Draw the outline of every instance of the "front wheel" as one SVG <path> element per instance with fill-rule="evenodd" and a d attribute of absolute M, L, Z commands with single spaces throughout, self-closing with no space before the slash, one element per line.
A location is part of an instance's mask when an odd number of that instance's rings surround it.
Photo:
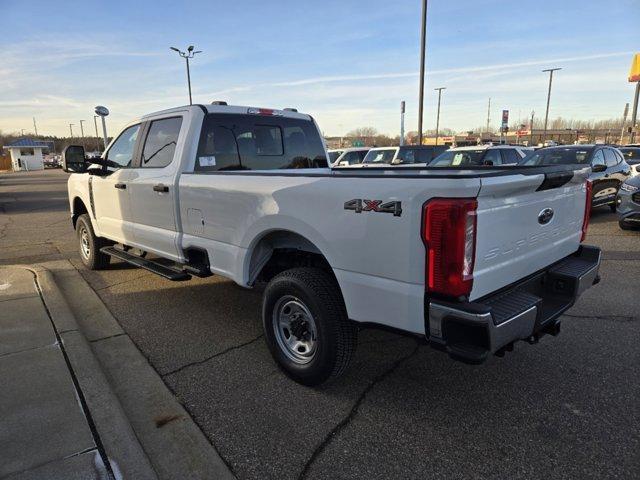
<path fill-rule="evenodd" d="M 76 224 L 76 231 L 78 240 L 80 257 L 85 267 L 91 270 L 97 270 L 106 268 L 110 260 L 110 256 L 105 254 L 100 251 L 101 248 L 109 244 L 105 239 L 96 236 L 91 223 L 90 217 L 86 214 L 83 214 L 78 217 Z"/>
<path fill-rule="evenodd" d="M 262 314 L 265 339 L 273 357 L 281 369 L 290 377 L 300 383 L 310 386 L 317 385 L 337 378 L 345 371 L 355 350 L 357 339 L 357 327 L 348 318 L 340 290 L 334 278 L 323 270 L 315 268 L 295 268 L 280 273 L 270 281 L 264 293 Z"/>

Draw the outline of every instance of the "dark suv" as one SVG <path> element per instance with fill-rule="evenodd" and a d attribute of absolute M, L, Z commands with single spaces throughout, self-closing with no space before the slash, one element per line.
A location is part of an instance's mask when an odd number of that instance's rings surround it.
<path fill-rule="evenodd" d="M 543 148 L 529 154 L 522 160 L 521 165 L 566 165 L 591 166 L 592 172 L 588 177 L 592 184 L 592 207 L 608 205 L 612 211 L 616 212 L 616 196 L 621 184 L 631 175 L 631 169 L 618 149 L 610 146 L 602 145 L 571 145 L 569 146 L 559 146 Z"/>

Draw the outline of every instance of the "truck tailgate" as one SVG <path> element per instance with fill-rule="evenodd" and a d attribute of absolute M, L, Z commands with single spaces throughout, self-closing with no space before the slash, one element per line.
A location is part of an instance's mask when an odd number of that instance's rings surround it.
<path fill-rule="evenodd" d="M 544 268 L 575 252 L 580 243 L 585 206 L 587 169 L 571 172 L 530 175 L 519 175 L 482 178 L 478 199 L 476 249 L 473 286 L 469 300 L 475 300 L 519 280 Z"/>

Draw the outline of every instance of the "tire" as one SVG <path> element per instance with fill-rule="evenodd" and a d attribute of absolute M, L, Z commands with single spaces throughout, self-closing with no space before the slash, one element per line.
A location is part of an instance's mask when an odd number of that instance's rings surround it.
<path fill-rule="evenodd" d="M 334 278 L 324 270 L 304 267 L 287 270 L 274 277 L 267 286 L 264 293 L 262 314 L 265 339 L 271 353 L 278 366 L 291 378 L 297 382 L 309 386 L 315 386 L 338 378 L 347 368 L 355 350 L 357 341 L 357 326 L 349 321 L 339 287 Z"/>
<path fill-rule="evenodd" d="M 106 268 L 109 264 L 110 260 L 110 256 L 100 252 L 100 248 L 111 244 L 107 240 L 96 236 L 92 227 L 91 221 L 88 214 L 83 214 L 78 217 L 76 224 L 76 232 L 78 240 L 78 245 L 80 257 L 85 267 L 91 270 L 98 270 Z"/>
<path fill-rule="evenodd" d="M 620 220 L 619 223 L 619 227 L 624 230 L 631 230 L 631 227 L 624 222 L 624 220 Z"/>

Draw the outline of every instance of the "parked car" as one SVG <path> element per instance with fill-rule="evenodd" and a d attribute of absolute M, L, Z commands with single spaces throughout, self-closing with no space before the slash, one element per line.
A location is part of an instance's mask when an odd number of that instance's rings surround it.
<path fill-rule="evenodd" d="M 636 229 L 640 228 L 640 175 L 636 175 L 622 184 L 618 192 L 617 199 L 617 209 L 619 220 L 619 226 L 623 229 Z"/>
<path fill-rule="evenodd" d="M 328 152 L 330 160 L 335 152 L 340 152 L 339 156 L 335 160 L 331 161 L 331 165 L 335 167 L 340 166 L 347 166 L 354 165 L 362 163 L 362 162 L 370 148 L 368 147 L 355 147 L 351 148 L 347 148 L 342 150 L 329 150 Z"/>
<path fill-rule="evenodd" d="M 568 146 L 549 147 L 536 150 L 523 159 L 522 165 L 540 166 L 545 165 L 562 165 L 591 166 L 591 173 L 588 177 L 592 184 L 592 206 L 596 207 L 608 205 L 612 211 L 616 212 L 616 197 L 621 184 L 627 180 L 631 174 L 631 169 L 618 149 L 604 145 L 572 145 Z"/>
<path fill-rule="evenodd" d="M 86 160 L 83 146 L 68 146 L 63 159 L 64 169 L 69 172 L 68 193 L 72 224 L 76 231 L 79 255 L 86 269 L 105 269 L 112 256 L 175 281 L 218 274 L 248 288 L 264 283 L 262 314 L 265 340 L 277 364 L 294 380 L 314 386 L 343 374 L 353 356 L 360 324 L 389 326 L 420 338 L 457 360 L 479 364 L 492 354 L 502 355 L 523 338 L 534 344 L 542 334 L 559 334 L 561 314 L 575 303 L 579 295 L 598 280 L 600 249 L 582 244 L 589 221 L 588 167 L 575 171 L 574 166 L 514 167 L 512 171 L 485 169 L 457 172 L 387 166 L 365 169 L 329 168 L 321 134 L 311 116 L 292 111 L 211 104 L 180 107 L 147 115 L 130 122 L 114 139 L 100 159 Z M 394 152 L 419 154 L 427 149 L 408 148 Z M 87 171 L 89 161 L 98 168 Z"/>
<path fill-rule="evenodd" d="M 405 165 L 418 164 L 427 164 L 441 153 L 449 148 L 448 146 L 410 145 L 405 146 L 372 148 L 367 154 L 362 162 L 363 166 Z"/>
<path fill-rule="evenodd" d="M 334 164 L 339 157 L 344 151 L 344 149 L 329 149 L 327 151 L 329 162 L 330 164 Z"/>
<path fill-rule="evenodd" d="M 631 169 L 631 175 L 633 176 L 640 175 L 640 146 L 625 146 L 618 149 L 623 155 L 626 162 L 630 165 Z"/>
<path fill-rule="evenodd" d="M 511 165 L 515 165 L 522 161 L 526 154 L 533 151 L 533 148 L 505 145 L 478 145 L 452 148 L 442 153 L 429 164 L 430 167 L 449 167 L 454 166 L 467 167 L 472 166 Z"/>

